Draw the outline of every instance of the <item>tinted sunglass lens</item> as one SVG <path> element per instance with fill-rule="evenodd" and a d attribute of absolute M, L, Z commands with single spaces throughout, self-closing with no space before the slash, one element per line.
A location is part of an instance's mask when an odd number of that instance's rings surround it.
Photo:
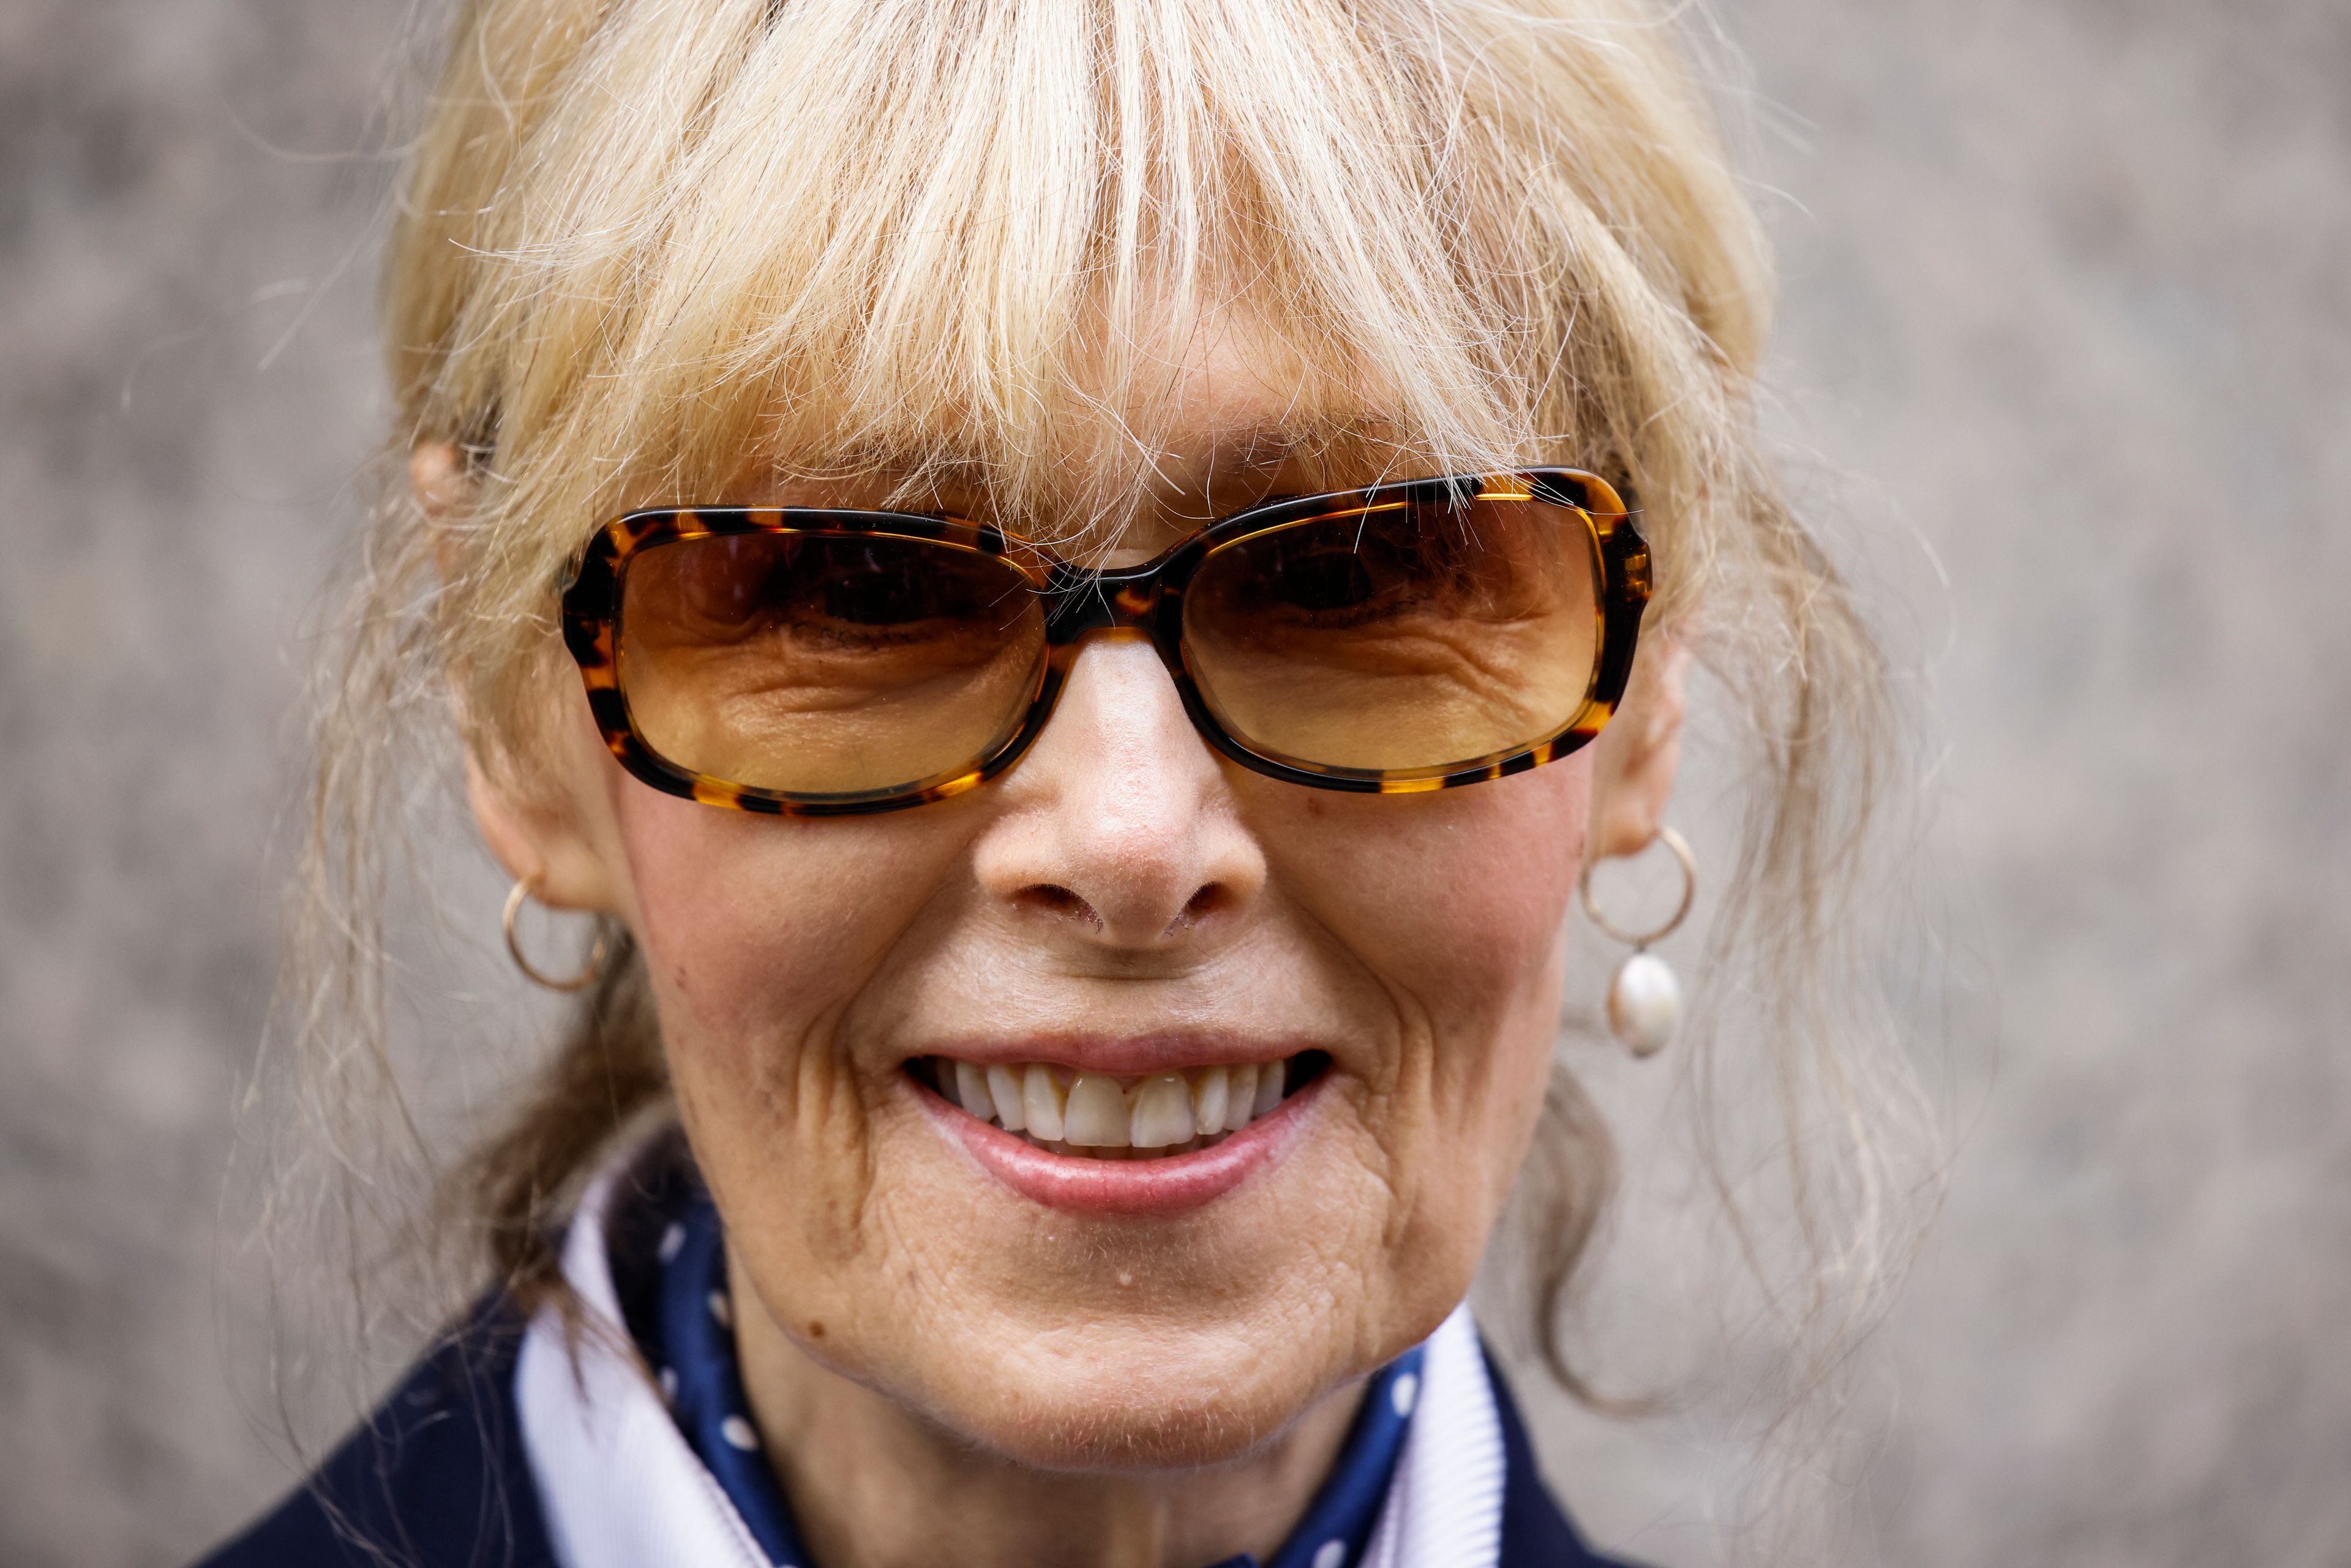
<path fill-rule="evenodd" d="M 1367 772 L 1432 771 L 1493 758 L 1549 738 L 1573 724 L 1588 701 L 1599 643 L 1599 566 L 1593 529 L 1580 512 L 1534 500 L 1482 498 L 1467 503 L 1383 501 L 1269 530 L 1223 547 L 1205 559 L 1185 596 L 1186 658 L 1207 704 L 1229 731 L 1255 751 L 1314 767 Z"/>
<path fill-rule="evenodd" d="M 679 768 L 731 784 L 798 795 L 854 795 L 914 789 L 958 776 L 995 752 L 1016 732 L 1042 676 L 1046 653 L 1041 606 L 1022 574 L 1001 559 L 938 541 L 871 534 L 759 534 L 688 538 L 653 548 L 630 562 L 623 580 L 619 646 L 622 685 L 636 730 L 651 748 Z"/>

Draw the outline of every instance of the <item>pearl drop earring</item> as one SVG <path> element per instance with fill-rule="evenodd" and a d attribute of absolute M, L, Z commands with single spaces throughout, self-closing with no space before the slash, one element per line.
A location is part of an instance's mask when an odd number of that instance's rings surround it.
<path fill-rule="evenodd" d="M 1650 1057 L 1670 1041 L 1678 1026 L 1682 1009 L 1681 986 L 1669 965 L 1646 948 L 1678 928 L 1693 904 L 1697 879 L 1694 855 L 1685 839 L 1672 827 L 1660 825 L 1655 841 L 1665 844 L 1680 864 L 1684 883 L 1680 902 L 1671 916 L 1656 929 L 1637 935 L 1619 930 L 1601 914 L 1592 895 L 1590 865 L 1586 865 L 1580 886 L 1585 914 L 1596 929 L 1635 948 L 1615 971 L 1607 994 L 1607 1013 L 1612 1032 L 1638 1058 Z"/>

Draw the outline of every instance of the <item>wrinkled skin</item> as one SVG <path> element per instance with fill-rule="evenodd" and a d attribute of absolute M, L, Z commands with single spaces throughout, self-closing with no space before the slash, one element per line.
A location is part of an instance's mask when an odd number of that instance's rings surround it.
<path fill-rule="evenodd" d="M 474 805 L 492 851 L 554 906 L 611 912 L 632 929 L 649 965 L 683 1122 L 726 1224 L 741 1352 L 754 1409 L 813 1553 L 830 1568 L 890 1563 L 1201 1564 L 1279 1544 L 1334 1456 L 1364 1376 L 1428 1333 L 1462 1298 L 1528 1145 L 1551 1059 L 1570 901 L 1586 854 L 1631 852 L 1651 838 L 1671 784 L 1680 715 L 1679 660 L 1648 647 L 1626 706 L 1596 746 L 1557 764 L 1474 788 L 1394 798 L 1318 792 L 1254 776 L 1216 758 L 1191 730 L 1156 656 L 1136 643 L 1095 642 L 1080 657 L 1062 706 L 1030 755 L 999 780 L 956 799 L 876 817 L 816 820 L 746 815 L 663 795 L 626 777 L 599 744 L 577 685 L 549 694 L 564 714 L 530 790 L 474 772 Z M 922 1101 L 904 1062 L 973 1040 L 1029 1041 L 1021 1055 L 1051 1061 L 1057 1040 L 1176 1034 L 1217 1061 L 1217 1040 L 1277 1039 L 1329 1051 L 1332 1066 L 1279 1156 L 1204 1207 L 1160 1215 L 1073 1214 L 1025 1198 L 981 1169 Z M 1202 449 L 1176 455 L 1153 527 L 1165 538 L 1229 505 L 1215 435 L 1277 414 L 1259 382 L 1207 361 L 1190 372 Z M 429 512 L 464 504 L 453 456 L 427 446 L 412 465 Z M 1294 474 L 1243 477 L 1262 491 L 1301 487 Z M 766 490 L 758 498 L 859 500 Z"/>

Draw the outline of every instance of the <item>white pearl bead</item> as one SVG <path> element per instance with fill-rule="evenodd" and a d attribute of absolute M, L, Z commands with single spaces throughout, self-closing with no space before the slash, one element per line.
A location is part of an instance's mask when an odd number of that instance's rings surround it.
<path fill-rule="evenodd" d="M 1612 1032 L 1638 1058 L 1652 1055 L 1670 1041 L 1677 1027 L 1681 1010 L 1681 991 L 1676 976 L 1663 959 L 1649 952 L 1635 952 L 1617 970 L 1607 994 L 1607 1013 Z"/>

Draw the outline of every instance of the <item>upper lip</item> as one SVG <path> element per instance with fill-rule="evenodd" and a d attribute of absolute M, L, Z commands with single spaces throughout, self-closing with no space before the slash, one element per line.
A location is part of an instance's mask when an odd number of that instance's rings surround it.
<path fill-rule="evenodd" d="M 1219 1033 L 1175 1032 L 1129 1036 L 1054 1034 L 982 1039 L 965 1038 L 934 1043 L 913 1055 L 944 1057 L 979 1065 L 1043 1062 L 1113 1077 L 1131 1077 L 1212 1066 L 1279 1061 L 1318 1046 L 1313 1041 L 1298 1037 L 1249 1038 Z"/>

